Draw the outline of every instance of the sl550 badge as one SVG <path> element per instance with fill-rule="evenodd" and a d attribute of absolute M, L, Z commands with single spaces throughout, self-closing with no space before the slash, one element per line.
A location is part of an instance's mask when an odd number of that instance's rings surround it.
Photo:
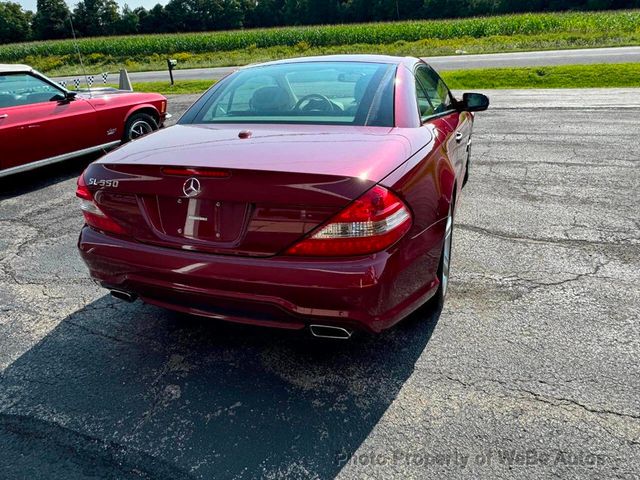
<path fill-rule="evenodd" d="M 92 186 L 107 187 L 117 188 L 120 181 L 116 180 L 108 180 L 100 179 L 100 180 L 93 178 L 89 178 L 88 180 L 88 184 Z"/>

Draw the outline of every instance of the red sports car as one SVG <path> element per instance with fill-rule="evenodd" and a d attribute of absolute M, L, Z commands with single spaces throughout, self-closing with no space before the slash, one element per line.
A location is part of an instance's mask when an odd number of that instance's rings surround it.
<path fill-rule="evenodd" d="M 162 125 L 166 117 L 166 98 L 158 94 L 125 92 L 112 89 L 99 89 L 95 91 L 77 92 L 69 91 L 26 65 L 0 65 L 0 177 L 113 147 L 157 129 Z"/>
<path fill-rule="evenodd" d="M 77 193 L 86 222 L 79 239 L 79 250 L 93 277 L 116 297 L 131 301 L 138 297 L 148 303 L 205 317 L 290 329 L 309 328 L 314 336 L 348 338 L 355 328 L 377 333 L 395 324 L 433 297 L 443 299 L 447 288 L 455 207 L 468 174 L 473 112 L 489 107 L 485 95 L 469 93 L 457 101 L 437 73 L 420 59 L 357 55 L 293 59 L 243 68 L 213 86 L 182 116 L 177 125 L 128 144 L 90 165 L 79 179 Z"/>

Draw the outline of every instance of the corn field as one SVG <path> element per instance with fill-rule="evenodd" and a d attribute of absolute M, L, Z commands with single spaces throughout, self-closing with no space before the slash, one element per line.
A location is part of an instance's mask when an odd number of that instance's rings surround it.
<path fill-rule="evenodd" d="M 601 34 L 606 35 L 640 32 L 640 10 L 591 13 L 567 13 L 527 14 L 447 20 L 412 21 L 404 22 L 279 28 L 178 34 L 162 34 L 116 37 L 100 37 L 79 39 L 78 48 L 84 55 L 99 54 L 120 58 L 138 58 L 154 54 L 171 54 L 179 52 L 201 53 L 281 46 L 295 46 L 301 44 L 317 47 L 362 44 L 392 44 L 396 42 L 411 42 L 427 39 L 479 38 L 492 36 L 535 35 L 552 33 Z M 59 40 L 5 45 L 0 46 L 0 62 L 21 62 L 31 56 L 44 57 L 52 55 L 59 56 L 71 56 L 76 53 L 72 40 Z"/>

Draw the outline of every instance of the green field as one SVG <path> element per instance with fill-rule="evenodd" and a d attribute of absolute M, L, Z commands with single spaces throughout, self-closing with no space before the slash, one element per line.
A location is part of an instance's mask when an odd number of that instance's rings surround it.
<path fill-rule="evenodd" d="M 78 45 L 88 69 L 93 73 L 104 71 L 114 71 L 123 66 L 132 71 L 164 69 L 167 56 L 178 59 L 181 68 L 238 65 L 293 56 L 338 53 L 379 53 L 399 55 L 427 56 L 453 54 L 461 50 L 471 53 L 482 53 L 542 49 L 632 45 L 640 44 L 640 10 L 591 13 L 528 14 L 448 20 L 300 27 L 290 27 L 222 32 L 104 37 L 80 39 Z M 78 60 L 73 42 L 68 40 L 0 45 L 0 63 L 26 63 L 52 75 L 78 74 Z"/>
<path fill-rule="evenodd" d="M 464 90 L 505 89 L 510 88 L 518 89 L 537 88 L 597 88 L 620 87 L 640 87 L 640 64 L 636 63 L 631 64 L 575 65 L 548 67 L 516 68 L 498 68 L 475 70 L 465 70 L 442 72 L 443 79 L 453 90 Z M 208 80 L 178 81 L 173 87 L 166 82 L 138 82 L 133 85 L 135 91 L 154 92 L 165 94 L 200 94 L 215 83 Z"/>

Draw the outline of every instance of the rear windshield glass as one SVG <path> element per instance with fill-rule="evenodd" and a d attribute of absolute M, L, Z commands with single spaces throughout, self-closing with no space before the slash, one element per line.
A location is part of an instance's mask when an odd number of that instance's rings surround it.
<path fill-rule="evenodd" d="M 395 66 L 389 64 L 345 62 L 310 62 L 273 65 L 242 70 L 229 77 L 219 87 L 212 90 L 199 111 L 189 123 L 282 123 L 305 124 L 340 124 L 362 126 L 393 126 L 393 92 Z"/>

